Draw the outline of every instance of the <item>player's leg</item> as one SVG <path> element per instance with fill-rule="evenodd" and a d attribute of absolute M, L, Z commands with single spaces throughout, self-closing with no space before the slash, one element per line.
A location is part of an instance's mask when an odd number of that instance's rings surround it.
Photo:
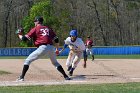
<path fill-rule="evenodd" d="M 86 49 L 83 53 L 84 60 L 83 67 L 84 68 L 86 68 L 86 63 L 88 55 L 87 54 Z"/>
<path fill-rule="evenodd" d="M 92 49 L 90 49 L 90 54 L 92 57 L 92 62 L 94 59 L 94 51 L 93 53 Z"/>
<path fill-rule="evenodd" d="M 18 77 L 17 81 L 24 81 L 24 79 L 25 75 L 29 68 L 29 65 L 24 65 L 23 68 L 21 75 Z"/>
<path fill-rule="evenodd" d="M 68 57 L 66 61 L 66 65 L 68 69 L 66 70 L 69 71 L 72 67 L 72 62 L 75 56 L 74 52 L 72 51 L 70 51 Z"/>
<path fill-rule="evenodd" d="M 81 59 L 83 54 L 84 53 L 80 52 L 76 54 L 74 58 L 72 63 L 72 67 L 69 72 L 69 75 L 72 76 L 73 74 L 73 72 L 77 66 Z"/>
<path fill-rule="evenodd" d="M 94 54 L 92 54 L 92 61 L 94 61 Z"/>
<path fill-rule="evenodd" d="M 44 54 L 44 51 L 46 46 L 44 45 L 43 45 L 38 48 L 27 57 L 24 63 L 24 64 L 21 75 L 20 76 L 18 79 L 19 82 L 20 80 L 23 81 L 26 73 L 28 71 L 29 67 L 29 66 L 31 63 L 32 62 L 37 59 L 43 54 Z"/>
<path fill-rule="evenodd" d="M 70 80 L 70 79 L 66 73 L 65 72 L 63 68 L 58 62 L 56 58 L 56 55 L 54 51 L 54 47 L 53 46 L 49 46 L 48 49 L 47 54 L 48 52 L 48 57 L 50 58 L 51 62 L 63 76 L 65 79 L 66 80 Z"/>

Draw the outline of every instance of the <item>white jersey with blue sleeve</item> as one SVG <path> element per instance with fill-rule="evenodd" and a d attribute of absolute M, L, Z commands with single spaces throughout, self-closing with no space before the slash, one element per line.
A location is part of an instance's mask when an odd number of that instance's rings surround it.
<path fill-rule="evenodd" d="M 85 50 L 85 45 L 81 38 L 79 38 L 77 37 L 75 42 L 72 42 L 70 37 L 69 37 L 65 40 L 65 44 L 69 45 L 67 46 L 71 46 L 71 45 L 75 47 L 77 49 L 75 50 L 81 51 Z"/>

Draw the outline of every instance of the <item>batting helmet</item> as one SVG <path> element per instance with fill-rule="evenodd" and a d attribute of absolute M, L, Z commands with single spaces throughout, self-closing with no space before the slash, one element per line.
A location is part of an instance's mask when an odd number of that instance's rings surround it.
<path fill-rule="evenodd" d="M 39 16 L 36 16 L 34 22 L 37 22 L 38 21 L 42 23 L 43 21 L 43 17 Z"/>
<path fill-rule="evenodd" d="M 77 38 L 78 35 L 77 30 L 71 30 L 70 32 L 70 36 L 76 36 Z"/>

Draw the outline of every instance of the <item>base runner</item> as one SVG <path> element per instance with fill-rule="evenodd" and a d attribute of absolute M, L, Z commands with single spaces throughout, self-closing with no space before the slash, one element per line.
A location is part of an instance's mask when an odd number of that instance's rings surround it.
<path fill-rule="evenodd" d="M 72 76 L 73 74 L 73 72 L 77 66 L 83 56 L 83 51 L 85 50 L 85 46 L 84 43 L 81 38 L 78 38 L 78 35 L 77 30 L 71 30 L 70 33 L 70 37 L 67 37 L 65 41 L 64 47 L 63 48 L 60 52 L 60 53 L 68 46 L 70 50 L 66 63 L 67 68 L 68 66 L 69 75 Z M 85 64 L 84 62 L 83 64 Z"/>

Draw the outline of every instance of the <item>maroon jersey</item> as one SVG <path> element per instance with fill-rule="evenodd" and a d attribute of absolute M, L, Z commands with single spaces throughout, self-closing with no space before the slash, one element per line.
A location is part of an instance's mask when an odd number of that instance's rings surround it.
<path fill-rule="evenodd" d="M 48 44 L 53 44 L 53 40 L 55 36 L 56 38 L 56 35 L 53 31 L 53 30 L 46 26 L 45 26 L 39 25 L 41 26 L 37 26 L 30 30 L 29 33 L 28 32 L 25 36 L 30 40 L 32 37 L 35 45 L 36 46 L 38 47 L 39 45 Z"/>
<path fill-rule="evenodd" d="M 86 40 L 85 46 L 86 44 L 86 46 L 89 45 L 93 46 L 93 41 L 91 40 Z"/>

